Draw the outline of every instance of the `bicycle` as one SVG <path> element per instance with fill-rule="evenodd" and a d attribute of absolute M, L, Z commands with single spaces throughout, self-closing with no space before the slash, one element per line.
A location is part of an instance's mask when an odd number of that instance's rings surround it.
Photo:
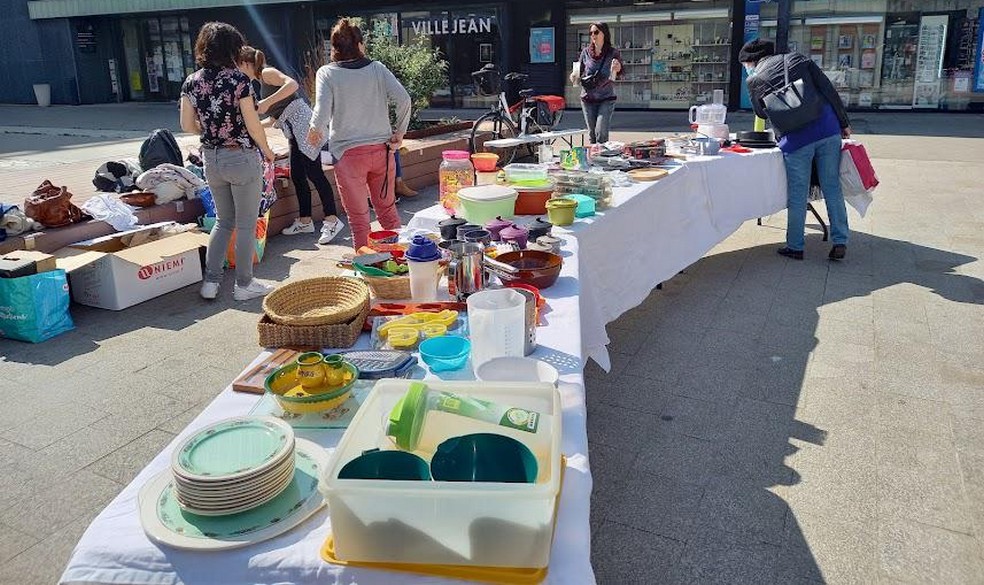
<path fill-rule="evenodd" d="M 469 148 L 472 153 L 486 151 L 483 144 L 478 147 L 476 138 L 481 133 L 491 134 L 489 140 L 518 138 L 547 131 L 559 124 L 564 112 L 565 101 L 562 96 L 548 95 L 535 95 L 535 90 L 527 88 L 519 91 L 520 101 L 509 105 L 505 89 L 500 90 L 501 76 L 493 64 L 489 64 L 471 74 L 480 95 L 489 96 L 498 94 L 498 98 L 489 111 L 477 119 L 473 124 L 469 140 Z M 501 165 L 512 163 L 520 146 L 495 149 Z M 522 82 L 529 78 L 528 74 L 513 72 L 505 75 L 505 82 Z M 532 145 L 524 145 L 531 156 L 534 151 Z"/>

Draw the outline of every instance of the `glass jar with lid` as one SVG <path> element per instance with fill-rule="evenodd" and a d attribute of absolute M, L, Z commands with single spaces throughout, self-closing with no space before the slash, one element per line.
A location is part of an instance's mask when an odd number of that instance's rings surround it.
<path fill-rule="evenodd" d="M 462 188 L 474 186 L 475 182 L 474 170 L 468 151 L 456 150 L 444 150 L 442 154 L 442 162 L 439 168 L 439 201 L 448 213 L 454 213 L 458 206 L 457 191 Z"/>

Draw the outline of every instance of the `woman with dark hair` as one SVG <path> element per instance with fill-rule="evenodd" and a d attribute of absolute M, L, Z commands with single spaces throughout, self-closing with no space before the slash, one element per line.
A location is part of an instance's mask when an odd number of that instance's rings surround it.
<path fill-rule="evenodd" d="M 591 23 L 589 29 L 591 41 L 580 53 L 578 70 L 571 73 L 570 79 L 573 84 L 581 86 L 581 104 L 591 144 L 608 142 L 611 118 L 614 111 L 616 98 L 614 80 L 621 72 L 623 65 L 620 51 L 612 45 L 608 25 L 601 22 Z"/>
<path fill-rule="evenodd" d="M 235 229 L 237 233 L 235 245 L 236 277 L 233 297 L 240 302 L 269 294 L 272 287 L 253 278 L 252 268 L 255 243 L 255 232 L 262 188 L 262 158 L 272 163 L 274 156 L 269 147 L 255 107 L 249 78 L 237 68 L 244 40 L 238 30 L 226 23 L 210 22 L 202 26 L 197 38 L 194 53 L 199 69 L 188 77 L 182 86 L 180 106 L 180 119 L 182 130 L 200 135 L 205 174 L 214 202 L 217 218 L 207 246 L 205 276 L 200 292 L 202 298 L 215 299 L 218 293 L 228 246 Z"/>
<path fill-rule="evenodd" d="M 316 95 L 313 115 L 308 133 L 308 144 L 320 144 L 327 129 L 329 136 L 329 149 L 335 161 L 335 173 L 341 199 L 351 224 L 353 243 L 356 250 L 368 244 L 370 221 L 368 198 L 383 229 L 398 229 L 401 223 L 395 204 L 395 162 L 392 155 L 401 145 L 410 117 L 411 99 L 406 90 L 384 65 L 365 57 L 365 47 L 361 30 L 347 19 L 340 19 L 331 31 L 331 62 L 319 69 L 316 75 Z M 389 121 L 389 105 L 392 101 L 396 106 L 396 129 L 392 128 Z"/>
<path fill-rule="evenodd" d="M 257 104 L 258 113 L 267 115 L 273 126 L 280 128 L 289 142 L 291 179 L 296 191 L 299 207 L 299 217 L 280 233 L 287 235 L 315 232 L 311 215 L 312 205 L 311 190 L 308 180 L 315 184 L 324 211 L 324 219 L 318 243 L 329 244 L 345 225 L 337 216 L 333 190 L 322 168 L 321 153 L 324 143 L 313 145 L 308 143 L 301 134 L 309 127 L 312 114 L 311 109 L 298 92 L 298 82 L 273 67 L 267 66 L 264 52 L 246 45 L 242 50 L 239 68 L 252 80 L 260 82 L 262 99 Z"/>

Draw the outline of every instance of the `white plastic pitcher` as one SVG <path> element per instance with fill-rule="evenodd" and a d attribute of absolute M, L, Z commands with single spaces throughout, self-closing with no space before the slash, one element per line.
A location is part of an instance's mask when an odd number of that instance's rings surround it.
<path fill-rule="evenodd" d="M 727 107 L 722 104 L 706 104 L 699 106 L 692 106 L 689 110 L 689 122 L 692 124 L 704 125 L 715 124 L 724 124 L 727 112 Z"/>
<path fill-rule="evenodd" d="M 469 331 L 472 346 L 471 357 L 473 369 L 493 358 L 503 356 L 523 356 L 525 339 L 525 296 L 513 289 L 497 289 L 480 291 L 468 297 L 467 304 Z"/>

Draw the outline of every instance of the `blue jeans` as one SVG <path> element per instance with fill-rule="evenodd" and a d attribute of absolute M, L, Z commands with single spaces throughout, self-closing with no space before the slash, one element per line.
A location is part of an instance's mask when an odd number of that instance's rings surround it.
<path fill-rule="evenodd" d="M 784 153 L 787 181 L 787 222 L 786 245 L 790 249 L 800 251 L 804 249 L 804 231 L 813 162 L 816 161 L 818 175 L 826 206 L 830 225 L 831 238 L 832 244 L 847 244 L 849 230 L 846 206 L 840 186 L 839 172 L 841 157 L 841 136 L 835 135 L 809 144 L 791 153 Z"/>
<path fill-rule="evenodd" d="M 582 101 L 581 103 L 586 125 L 589 132 L 589 140 L 591 144 L 608 142 L 609 136 L 609 131 L 611 119 L 615 106 L 615 100 L 610 100 L 602 102 L 588 102 Z"/>
<path fill-rule="evenodd" d="M 211 231 L 206 253 L 205 281 L 215 283 L 221 282 L 228 245 L 235 231 L 237 235 L 235 245 L 236 283 L 246 287 L 253 278 L 253 256 L 255 251 L 256 227 L 262 189 L 262 166 L 260 156 L 256 149 L 229 148 L 203 148 L 204 171 L 215 204 L 217 219 L 215 225 Z"/>

